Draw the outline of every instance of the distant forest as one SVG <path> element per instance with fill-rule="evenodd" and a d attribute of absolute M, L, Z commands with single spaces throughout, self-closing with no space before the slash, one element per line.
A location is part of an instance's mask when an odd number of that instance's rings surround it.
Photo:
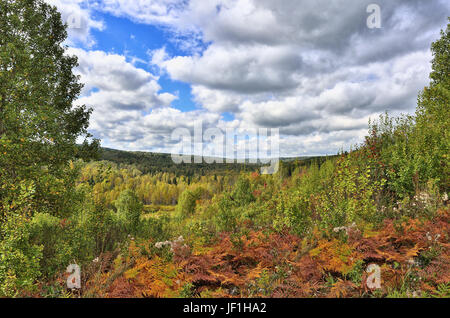
<path fill-rule="evenodd" d="M 233 172 L 252 172 L 257 170 L 264 165 L 260 163 L 216 163 L 208 164 L 203 159 L 203 163 L 197 163 L 189 164 L 185 163 L 177 164 L 172 161 L 171 154 L 147 152 L 136 152 L 124 151 L 107 148 L 101 148 L 99 152 L 99 160 L 103 160 L 113 162 L 120 166 L 133 166 L 144 174 L 153 174 L 163 172 L 174 174 L 178 177 L 183 176 L 187 177 L 197 175 L 203 176 L 212 174 L 219 175 L 229 174 Z M 280 165 L 286 175 L 290 176 L 296 167 L 307 166 L 314 162 L 320 165 L 323 161 L 336 156 L 317 156 L 313 157 L 281 158 L 282 164 Z"/>

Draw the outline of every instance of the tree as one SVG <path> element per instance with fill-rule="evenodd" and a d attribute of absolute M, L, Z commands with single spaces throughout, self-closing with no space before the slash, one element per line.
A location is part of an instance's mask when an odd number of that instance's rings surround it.
<path fill-rule="evenodd" d="M 196 200 L 198 199 L 193 192 L 189 190 L 185 190 L 180 196 L 177 207 L 177 210 L 180 216 L 184 217 L 189 216 L 195 213 L 196 204 Z"/>
<path fill-rule="evenodd" d="M 120 194 L 118 199 L 114 203 L 117 210 L 117 215 L 119 219 L 125 226 L 125 230 L 130 234 L 136 235 L 139 228 L 140 220 L 143 208 L 143 204 L 132 190 L 128 189 Z"/>
<path fill-rule="evenodd" d="M 416 115 L 416 122 L 415 139 L 417 143 L 416 152 L 416 165 L 422 182 L 426 182 L 430 179 L 438 180 L 441 187 L 446 192 L 450 186 L 449 176 L 450 172 L 449 161 L 450 157 L 449 150 L 450 138 L 449 134 L 450 118 L 448 115 L 450 102 L 450 22 L 446 29 L 441 31 L 441 38 L 432 44 L 431 49 L 433 54 L 432 69 L 430 76 L 431 81 L 429 86 L 425 88 L 419 97 Z"/>
<path fill-rule="evenodd" d="M 69 161 L 81 156 L 87 158 L 97 151 L 98 141 L 88 142 L 87 128 L 91 111 L 84 106 L 73 107 L 73 101 L 79 96 L 82 85 L 72 71 L 77 65 L 77 57 L 66 55 L 66 48 L 63 43 L 67 37 L 66 29 L 56 8 L 47 4 L 42 0 L 0 0 L 0 167 L 0 222 L 10 211 L 12 199 L 18 195 L 14 186 L 24 181 L 34 183 L 35 190 L 33 211 L 38 211 L 44 208 L 54 215 L 63 214 L 67 209 L 68 197 L 62 194 L 71 192 L 77 173 L 69 168 Z M 81 147 L 76 144 L 77 138 L 85 136 L 85 141 Z"/>
<path fill-rule="evenodd" d="M 252 193 L 252 190 L 250 181 L 246 178 L 242 176 L 241 175 L 237 181 L 233 191 L 232 194 L 232 198 L 240 205 L 246 205 L 254 201 L 254 197 Z"/>
<path fill-rule="evenodd" d="M 39 248 L 30 242 L 29 226 L 32 216 L 38 213 L 46 213 L 56 217 L 70 215 L 79 197 L 74 188 L 78 172 L 77 165 L 71 165 L 71 161 L 79 157 L 88 158 L 98 149 L 98 140 L 89 143 L 87 129 L 91 111 L 84 106 L 74 107 L 73 102 L 79 95 L 82 85 L 72 71 L 77 65 L 77 57 L 66 55 L 66 48 L 63 43 L 67 37 L 66 29 L 56 8 L 47 4 L 42 0 L 0 0 L 0 258 L 2 265 L 0 269 L 0 295 L 15 295 L 17 290 L 23 290 L 31 286 L 40 274 L 37 265 L 41 256 Z M 83 145 L 79 146 L 75 143 L 79 137 L 86 137 Z"/>
<path fill-rule="evenodd" d="M 448 115 L 450 95 L 450 23 L 446 29 L 441 31 L 441 37 L 430 46 L 433 55 L 432 68 L 430 75 L 431 82 L 419 95 L 415 116 L 402 116 L 394 119 L 387 115 L 381 116 L 378 122 L 370 126 L 370 136 L 366 140 L 366 146 L 376 148 L 372 149 L 386 167 L 384 174 L 387 179 L 386 190 L 395 194 L 400 198 L 410 196 L 429 187 L 438 186 L 442 192 L 447 192 L 450 187 L 450 179 L 449 154 L 450 138 L 449 133 L 450 119 Z"/>

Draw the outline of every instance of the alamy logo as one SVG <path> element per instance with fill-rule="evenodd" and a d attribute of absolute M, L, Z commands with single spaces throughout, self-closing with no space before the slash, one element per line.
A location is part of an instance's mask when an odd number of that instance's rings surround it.
<path fill-rule="evenodd" d="M 80 14 L 78 13 L 72 13 L 67 17 L 66 22 L 69 29 L 80 29 L 82 26 L 82 19 Z"/>
<path fill-rule="evenodd" d="M 371 14 L 368 17 L 366 22 L 369 29 L 380 28 L 381 28 L 381 9 L 379 5 L 377 4 L 371 4 L 367 6 L 366 11 L 366 12 Z"/>
<path fill-rule="evenodd" d="M 261 168 L 261 174 L 275 174 L 279 168 L 279 129 L 275 128 L 270 129 L 264 128 L 228 128 L 224 130 L 217 128 L 209 128 L 204 131 L 201 121 L 194 126 L 193 135 L 188 128 L 178 128 L 173 131 L 171 137 L 172 141 L 175 145 L 172 151 L 172 159 L 175 164 L 188 163 L 201 163 L 206 162 L 207 164 L 220 163 L 253 163 L 270 164 Z"/>
<path fill-rule="evenodd" d="M 67 279 L 67 288 L 72 289 L 81 289 L 81 269 L 79 265 L 75 264 L 70 264 L 67 268 L 66 272 L 71 274 Z"/>
<path fill-rule="evenodd" d="M 380 289 L 381 287 L 381 267 L 375 264 L 371 264 L 367 267 L 366 272 L 370 274 L 369 275 L 366 281 L 366 284 L 368 288 L 373 289 Z"/>

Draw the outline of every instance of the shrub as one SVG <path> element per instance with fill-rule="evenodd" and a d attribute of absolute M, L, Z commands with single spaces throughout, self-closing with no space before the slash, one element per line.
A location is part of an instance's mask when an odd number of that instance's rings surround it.
<path fill-rule="evenodd" d="M 68 266 L 74 257 L 71 245 L 70 234 L 70 221 L 52 216 L 46 213 L 37 213 L 32 219 L 30 224 L 31 242 L 38 246 L 42 246 L 41 272 L 47 277 L 51 277 Z"/>
<path fill-rule="evenodd" d="M 197 198 L 195 194 L 191 191 L 190 190 L 186 190 L 181 194 L 177 207 L 177 212 L 180 217 L 184 217 L 189 216 L 195 213 L 196 202 Z"/>
<path fill-rule="evenodd" d="M 276 209 L 277 213 L 273 224 L 275 229 L 281 232 L 284 228 L 288 228 L 298 235 L 304 235 L 308 233 L 312 226 L 311 211 L 308 197 L 300 191 L 302 190 L 293 190 L 280 193 L 279 201 Z"/>
<path fill-rule="evenodd" d="M 219 232 L 226 231 L 234 231 L 237 226 L 237 222 L 238 212 L 236 208 L 236 202 L 229 193 L 225 193 L 219 201 L 217 205 L 218 209 L 217 213 L 214 217 L 214 221 L 216 225 Z"/>
<path fill-rule="evenodd" d="M 141 215 L 143 210 L 143 205 L 142 203 L 133 191 L 128 189 L 122 192 L 119 197 L 114 203 L 117 210 L 117 219 L 119 223 L 123 225 L 125 231 L 130 234 L 135 235 L 138 233 L 140 222 Z"/>
<path fill-rule="evenodd" d="M 234 189 L 231 195 L 233 200 L 239 205 L 246 205 L 254 201 L 255 199 L 253 195 L 252 190 L 251 184 L 247 177 L 241 176 L 237 181 L 234 187 Z"/>
<path fill-rule="evenodd" d="M 0 224 L 0 296 L 11 297 L 17 296 L 21 293 L 32 290 L 35 281 L 41 276 L 40 265 L 40 261 L 42 258 L 42 248 L 31 243 L 30 237 L 31 235 L 29 219 L 22 215 L 18 214 L 10 214 L 6 222 Z"/>

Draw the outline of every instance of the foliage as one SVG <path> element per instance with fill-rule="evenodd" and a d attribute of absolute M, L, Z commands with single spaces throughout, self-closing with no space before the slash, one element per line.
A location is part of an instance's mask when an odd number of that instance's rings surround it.
<path fill-rule="evenodd" d="M 123 225 L 124 230 L 128 233 L 132 235 L 136 235 L 139 229 L 143 205 L 134 192 L 130 190 L 126 190 L 121 193 L 119 197 L 115 202 L 115 206 L 117 210 L 116 215 L 119 223 Z"/>
<path fill-rule="evenodd" d="M 78 263 L 83 269 L 81 296 L 91 297 L 448 297 L 449 269 L 448 144 L 449 57 L 449 26 L 432 46 L 433 66 L 430 85 L 420 93 L 416 115 L 391 118 L 387 113 L 369 124 L 369 132 L 363 143 L 350 151 L 331 157 L 283 160 L 276 175 L 261 175 L 256 171 L 257 165 L 175 165 L 167 155 L 123 152 L 103 148 L 102 161 L 91 162 L 83 161 L 96 153 L 97 142 L 75 145 L 78 137 L 85 136 L 90 112 L 84 107 L 73 107 L 72 103 L 80 92 L 81 85 L 72 73 L 77 58 L 67 56 L 62 44 L 67 34 L 56 9 L 39 0 L 0 1 L 0 83 L 0 297 L 35 296 L 61 297 L 72 296 L 64 286 L 64 270 L 69 263 Z M 367 286 L 368 264 L 379 264 L 382 274 L 382 289 L 374 290 Z"/>
<path fill-rule="evenodd" d="M 238 235 L 233 233 L 221 234 L 219 240 L 206 246 L 191 247 L 186 245 L 176 244 L 171 247 L 172 258 L 162 258 L 159 251 L 150 258 L 145 256 L 152 248 L 145 244 L 140 247 L 132 243 L 130 247 L 134 260 L 128 270 L 106 289 L 99 292 L 102 296 L 114 297 L 120 291 L 121 297 L 192 297 L 196 295 L 207 295 L 217 297 L 303 297 L 307 296 L 324 297 L 346 297 L 377 296 L 382 295 L 387 297 L 442 296 L 448 294 L 448 265 L 443 265 L 443 254 L 448 261 L 448 237 L 440 241 L 449 230 L 448 220 L 450 211 L 448 209 L 439 213 L 439 217 L 433 221 L 423 221 L 411 219 L 396 231 L 392 221 L 388 221 L 376 232 L 357 229 L 350 231 L 346 242 L 339 239 L 327 240 L 317 231 L 306 241 L 295 235 L 284 233 L 276 233 L 266 234 L 260 231 L 251 231 L 239 237 L 239 248 L 235 249 Z M 381 265 L 382 288 L 378 290 L 370 290 L 366 285 L 367 274 L 365 270 L 368 264 L 375 262 Z M 422 265 L 415 261 L 433 245 L 438 245 L 446 251 L 433 258 L 433 264 Z M 104 273 L 102 280 L 108 279 L 109 273 Z M 426 239 L 427 235 L 433 237 L 431 241 Z M 131 294 L 121 294 L 128 289 Z M 442 269 L 437 271 L 433 266 L 438 266 Z"/>
<path fill-rule="evenodd" d="M 177 208 L 180 215 L 183 216 L 188 216 L 194 214 L 196 205 L 197 197 L 193 192 L 189 190 L 186 190 L 181 194 Z"/>
<path fill-rule="evenodd" d="M 77 176 L 69 167 L 69 161 L 78 156 L 80 147 L 75 144 L 78 137 L 86 136 L 90 111 L 83 106 L 75 107 L 73 102 L 78 96 L 82 87 L 72 70 L 77 64 L 76 57 L 67 55 L 63 43 L 67 36 L 66 29 L 56 8 L 40 0 L 28 1 L 2 1 L 0 9 L 0 84 L 0 167 L 0 177 L 1 185 L 17 184 L 22 180 L 33 180 L 35 184 L 35 193 L 33 203 L 33 210 L 60 216 L 70 210 L 70 196 L 71 188 Z M 7 217 L 4 203 L 11 191 L 9 187 L 2 186 L 0 192 L 0 219 Z"/>
<path fill-rule="evenodd" d="M 123 284 L 126 278 L 126 287 L 116 286 L 121 295 L 165 297 L 178 296 L 191 297 L 199 295 L 203 297 L 446 297 L 448 293 L 449 254 L 448 169 L 445 159 L 448 155 L 448 138 L 441 138 L 448 134 L 448 116 L 442 116 L 448 105 L 448 29 L 432 47 L 434 54 L 432 80 L 429 87 L 421 93 L 416 115 L 392 118 L 385 114 L 377 121 L 369 123 L 369 133 L 364 142 L 348 153 L 321 160 L 298 160 L 282 161 L 278 175 L 241 174 L 235 182 L 215 187 L 216 179 L 186 185 L 180 197 L 176 216 L 166 212 L 168 233 L 172 238 L 182 233 L 186 245 L 176 244 L 168 238 L 154 244 L 165 248 L 155 250 L 151 248 L 144 254 L 136 254 L 125 276 L 117 278 L 117 284 Z M 375 263 L 381 267 L 381 290 L 371 289 L 366 284 L 368 277 L 367 266 Z M 115 293 L 115 288 L 100 294 L 109 296 Z M 177 185 L 184 183 L 177 176 Z"/>
<path fill-rule="evenodd" d="M 42 274 L 46 275 L 55 271 L 64 251 L 55 252 L 56 247 L 50 247 L 51 241 L 41 245 L 43 238 L 62 242 L 62 238 L 48 237 L 49 228 L 56 228 L 57 218 L 70 216 L 77 201 L 73 194 L 78 171 L 71 166 L 71 161 L 78 157 L 88 158 L 97 149 L 98 141 L 90 143 L 86 139 L 82 146 L 75 144 L 79 137 L 89 137 L 87 130 L 90 111 L 84 106 L 74 106 L 73 101 L 77 99 L 82 87 L 71 70 L 78 65 L 76 57 L 67 55 L 66 48 L 63 44 L 67 36 L 66 28 L 57 9 L 41 0 L 27 0 L 11 1 L 0 1 L 0 181 L 0 254 L 2 258 L 0 273 L 1 294 L 13 296 L 28 289 Z M 52 259 L 44 260 L 48 255 Z"/>

